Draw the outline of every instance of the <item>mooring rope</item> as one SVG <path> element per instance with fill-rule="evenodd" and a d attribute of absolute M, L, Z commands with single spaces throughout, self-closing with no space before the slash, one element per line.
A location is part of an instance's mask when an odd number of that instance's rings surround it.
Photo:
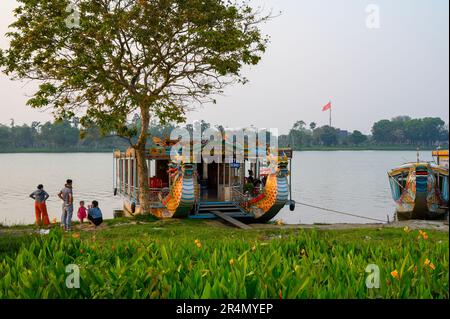
<path fill-rule="evenodd" d="M 384 220 L 358 215 L 351 213 L 344 212 L 331 209 L 317 206 L 297 201 L 294 200 L 295 203 L 300 205 L 309 207 L 317 209 L 334 213 L 344 215 L 350 216 L 358 218 L 376 221 L 385 223 L 386 221 Z"/>

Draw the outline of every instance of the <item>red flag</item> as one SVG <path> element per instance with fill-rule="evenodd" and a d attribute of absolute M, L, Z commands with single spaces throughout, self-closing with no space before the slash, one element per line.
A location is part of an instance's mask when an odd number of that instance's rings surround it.
<path fill-rule="evenodd" d="M 322 110 L 322 111 L 326 111 L 330 109 L 331 109 L 331 102 L 330 102 L 324 106 Z"/>

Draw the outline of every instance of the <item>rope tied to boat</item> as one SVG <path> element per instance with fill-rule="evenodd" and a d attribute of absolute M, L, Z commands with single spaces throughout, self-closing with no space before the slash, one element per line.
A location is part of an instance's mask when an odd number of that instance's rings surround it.
<path fill-rule="evenodd" d="M 309 204 L 300 202 L 294 200 L 295 203 L 300 205 L 309 207 L 317 209 L 334 213 L 349 216 L 364 219 L 380 222 L 384 223 L 387 221 L 379 219 L 365 216 L 363 216 L 351 213 L 339 211 L 332 209 L 321 207 L 314 205 Z"/>

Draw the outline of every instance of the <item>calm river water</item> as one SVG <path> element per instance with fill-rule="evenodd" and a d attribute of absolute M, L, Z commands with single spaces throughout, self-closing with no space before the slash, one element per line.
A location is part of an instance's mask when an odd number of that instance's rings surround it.
<path fill-rule="evenodd" d="M 313 205 L 379 219 L 386 220 L 388 215 L 393 216 L 394 206 L 390 194 L 386 171 L 397 165 L 416 159 L 416 151 L 345 151 L 319 152 L 295 152 L 293 162 L 293 199 Z M 28 196 L 40 182 L 49 194 L 48 207 L 50 218 L 60 218 L 60 202 L 56 195 L 63 186 L 65 179 L 70 178 L 74 180 L 74 196 L 77 204 L 79 200 L 91 201 L 98 200 L 105 216 L 112 218 L 114 209 L 120 209 L 122 204 L 120 197 L 113 197 L 112 182 L 112 154 L 100 153 L 46 154 L 0 154 L 0 222 L 6 225 L 34 223 L 33 201 Z M 347 216 L 339 215 L 308 207 L 297 205 L 293 213 L 286 207 L 276 218 L 289 223 L 334 223 L 341 222 L 358 223 L 371 221 Z M 432 160 L 430 151 L 421 152 L 422 160 Z"/>

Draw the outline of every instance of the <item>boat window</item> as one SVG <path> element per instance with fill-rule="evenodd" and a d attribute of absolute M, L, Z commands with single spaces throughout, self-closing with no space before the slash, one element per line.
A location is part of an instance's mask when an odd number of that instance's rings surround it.
<path fill-rule="evenodd" d="M 408 175 L 407 173 L 402 173 L 394 177 L 397 181 L 402 187 L 402 188 L 406 188 L 406 186 Z"/>
<path fill-rule="evenodd" d="M 444 177 L 445 179 L 445 175 L 439 174 L 437 174 L 437 180 L 436 178 L 438 187 L 440 193 L 442 194 L 444 190 L 443 187 L 444 189 L 445 182 Z"/>

